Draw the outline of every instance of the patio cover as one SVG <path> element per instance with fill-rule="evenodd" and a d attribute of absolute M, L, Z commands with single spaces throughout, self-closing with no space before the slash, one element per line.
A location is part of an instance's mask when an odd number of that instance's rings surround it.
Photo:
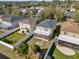
<path fill-rule="evenodd" d="M 48 32 L 44 31 L 42 31 L 41 29 L 41 31 L 36 29 L 34 32 L 35 33 L 42 35 L 48 36 L 49 37 L 51 33 L 51 32 L 46 31 Z"/>
<path fill-rule="evenodd" d="M 59 35 L 59 37 L 57 37 L 57 39 L 63 41 L 68 42 L 74 44 L 79 45 L 79 39 L 77 38 L 65 35 Z"/>

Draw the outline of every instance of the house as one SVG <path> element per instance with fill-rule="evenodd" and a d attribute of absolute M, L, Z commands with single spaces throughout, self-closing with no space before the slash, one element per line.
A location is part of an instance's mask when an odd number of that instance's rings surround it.
<path fill-rule="evenodd" d="M 9 19 L 15 15 L 8 15 L 2 14 L 4 15 L 0 15 L 0 22 L 5 21 L 3 20 Z"/>
<path fill-rule="evenodd" d="M 38 9 L 38 14 L 43 11 L 45 10 L 40 6 L 36 7 L 37 11 Z"/>
<path fill-rule="evenodd" d="M 33 6 L 29 8 L 31 13 L 35 14 L 39 14 L 41 12 L 45 10 L 40 6 L 36 7 Z"/>
<path fill-rule="evenodd" d="M 21 32 L 28 34 L 34 31 L 34 30 L 36 26 L 36 18 L 34 17 L 32 18 L 28 18 L 20 22 L 19 23 L 19 27 Z"/>
<path fill-rule="evenodd" d="M 66 8 L 65 11 L 65 12 L 69 18 L 73 15 L 75 14 L 73 13 L 77 10 L 75 8 L 71 7 L 70 8 Z"/>
<path fill-rule="evenodd" d="M 16 16 L 12 15 L 1 15 L 0 17 L 0 21 L 1 25 L 0 23 L 0 28 L 7 29 L 11 29 L 19 26 L 19 22 L 23 20 L 25 18 L 27 18 L 23 15 Z"/>
<path fill-rule="evenodd" d="M 77 49 L 79 49 L 79 23 L 74 22 L 70 22 L 68 21 L 63 23 L 61 28 L 59 37 L 57 37 L 57 41 L 56 41 L 58 45 L 70 47 Z"/>
<path fill-rule="evenodd" d="M 30 13 L 34 14 L 34 15 L 38 13 L 38 9 L 36 9 L 35 7 L 30 9 Z"/>
<path fill-rule="evenodd" d="M 11 22 L 11 18 L 15 15 L 0 15 L 0 28 L 7 29 L 9 29 L 11 27 L 11 23 L 9 22 Z"/>
<path fill-rule="evenodd" d="M 19 8 L 19 9 L 22 13 L 24 16 L 28 8 Z"/>
<path fill-rule="evenodd" d="M 55 21 L 57 20 L 51 19 L 47 19 L 47 20 L 40 22 L 37 26 L 35 31 L 34 32 L 34 37 L 45 41 L 48 41 L 52 35 L 54 30 L 55 30 L 57 22 Z"/>
<path fill-rule="evenodd" d="M 76 10 L 77 9 L 70 7 L 72 8 L 68 8 L 67 7 L 66 12 L 75 12 Z"/>

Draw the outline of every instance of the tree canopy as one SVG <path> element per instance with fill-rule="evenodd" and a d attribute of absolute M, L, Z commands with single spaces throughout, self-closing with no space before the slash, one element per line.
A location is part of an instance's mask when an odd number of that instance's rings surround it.
<path fill-rule="evenodd" d="M 28 54 L 28 48 L 29 46 L 25 43 L 21 43 L 19 47 L 17 49 L 19 55 L 24 55 Z"/>

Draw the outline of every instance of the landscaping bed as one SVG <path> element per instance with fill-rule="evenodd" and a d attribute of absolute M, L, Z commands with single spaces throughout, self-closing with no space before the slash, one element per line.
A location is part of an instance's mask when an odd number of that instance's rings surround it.
<path fill-rule="evenodd" d="M 75 50 L 75 53 L 77 53 L 73 56 L 69 56 L 65 55 L 62 53 L 56 48 L 53 54 L 53 57 L 56 59 L 79 59 L 79 52 Z"/>
<path fill-rule="evenodd" d="M 28 42 L 26 42 L 29 46 L 29 47 L 35 44 L 35 45 L 39 46 L 41 50 L 40 49 L 41 52 L 40 53 L 42 53 L 47 49 L 48 49 L 49 46 L 51 41 L 48 42 L 40 40 L 35 38 L 31 38 L 31 40 L 30 38 Z M 31 54 L 30 56 L 32 57 L 29 59 L 39 59 L 39 53 L 37 53 L 35 54 Z M 30 52 L 31 52 L 34 53 L 33 52 L 30 48 Z M 37 43 L 39 44 L 36 44 Z M 29 54 L 29 53 L 28 52 L 28 54 Z"/>
<path fill-rule="evenodd" d="M 27 43 L 29 46 L 35 44 L 37 42 L 41 42 L 42 41 L 42 44 L 39 45 L 41 45 L 40 48 L 43 49 L 47 49 L 49 46 L 51 42 L 52 41 L 47 42 L 34 38 L 31 38 Z"/>

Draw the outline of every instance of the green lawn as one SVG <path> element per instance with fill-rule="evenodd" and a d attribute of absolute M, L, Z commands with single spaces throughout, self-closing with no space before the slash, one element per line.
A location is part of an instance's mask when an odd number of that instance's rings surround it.
<path fill-rule="evenodd" d="M 25 37 L 25 34 L 21 33 L 18 33 L 18 31 L 6 37 L 5 39 L 8 39 L 12 41 L 13 43 L 12 44 L 16 43 L 16 42 Z"/>
<path fill-rule="evenodd" d="M 0 30 L 0 34 L 4 33 L 4 31 Z"/>
<path fill-rule="evenodd" d="M 57 49 L 56 48 L 53 54 L 54 58 L 57 59 L 79 59 L 79 52 L 78 51 L 74 51 L 77 53 L 73 56 L 67 56 L 63 54 Z"/>

